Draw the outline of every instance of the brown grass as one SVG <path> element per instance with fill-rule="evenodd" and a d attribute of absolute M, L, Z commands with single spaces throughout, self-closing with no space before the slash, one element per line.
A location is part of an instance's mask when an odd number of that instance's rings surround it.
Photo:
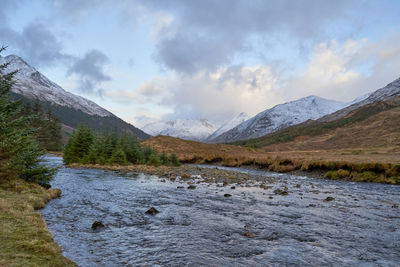
<path fill-rule="evenodd" d="M 264 151 L 293 151 L 316 150 L 331 150 L 333 149 L 340 150 L 344 148 L 356 150 L 359 149 L 365 149 L 370 150 L 377 147 L 385 153 L 392 148 L 400 148 L 400 107 L 384 111 L 379 113 L 363 121 L 350 124 L 346 126 L 334 129 L 324 134 L 313 136 L 302 136 L 296 137 L 294 141 L 267 146 L 262 149 Z"/>
<path fill-rule="evenodd" d="M 241 163 L 246 160 L 249 159 L 257 158 L 259 154 L 255 149 L 251 149 L 239 146 L 220 144 L 210 144 L 184 140 L 167 136 L 158 136 L 149 139 L 142 142 L 142 145 L 146 146 L 150 146 L 161 152 L 173 153 L 177 154 L 179 160 L 185 163 L 216 163 L 220 162 L 229 163 Z"/>
<path fill-rule="evenodd" d="M 59 189 L 45 189 L 36 184 L 28 183 L 23 180 L 17 179 L 10 181 L 0 181 L 0 266 L 76 266 L 74 263 L 62 256 L 60 248 L 53 238 L 47 227 L 46 223 L 42 218 L 41 214 L 35 211 L 36 210 L 44 207 L 47 202 L 52 199 L 60 196 L 61 192 Z"/>
<path fill-rule="evenodd" d="M 352 174 L 347 177 L 340 175 L 326 176 L 327 178 L 344 179 L 359 181 L 372 181 L 384 183 L 400 184 L 400 168 L 396 168 L 400 165 L 400 147 L 380 147 L 376 148 L 317 150 L 309 150 L 297 151 L 293 150 L 281 151 L 269 151 L 266 149 L 251 150 L 244 147 L 220 144 L 208 144 L 191 141 L 182 140 L 177 138 L 162 136 L 158 136 L 143 142 L 143 145 L 151 146 L 160 151 L 164 151 L 177 154 L 179 159 L 184 162 L 197 163 L 219 163 L 226 166 L 236 166 L 253 165 L 273 171 L 280 172 L 312 171 L 322 173 L 323 176 L 330 171 L 337 171 L 341 168 L 348 170 Z M 372 178 L 366 174 L 360 175 L 365 172 L 371 172 L 376 175 Z M 382 171 L 374 167 L 377 164 L 384 167 Z"/>

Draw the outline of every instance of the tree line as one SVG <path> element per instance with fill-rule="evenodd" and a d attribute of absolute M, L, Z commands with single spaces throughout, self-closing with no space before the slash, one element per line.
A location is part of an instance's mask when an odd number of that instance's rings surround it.
<path fill-rule="evenodd" d="M 28 116 L 33 115 L 30 121 L 30 126 L 36 130 L 34 134 L 36 140 L 38 141 L 42 148 L 48 151 L 63 151 L 63 146 L 61 130 L 61 124 L 59 119 L 53 115 L 52 111 L 49 109 L 45 111 L 39 101 L 35 100 L 32 104 L 28 102 L 24 103 L 23 110 L 23 115 Z"/>
<path fill-rule="evenodd" d="M 81 124 L 74 132 L 65 147 L 63 157 L 66 164 L 74 163 L 89 164 L 99 164 L 103 165 L 108 164 L 112 165 L 115 164 L 119 165 L 136 164 L 145 164 L 158 166 L 162 165 L 173 166 L 179 166 L 180 162 L 175 154 L 168 155 L 164 152 L 160 153 L 150 147 L 142 146 L 136 138 L 130 134 L 118 135 L 117 132 L 99 134 L 92 131 L 91 128 Z"/>

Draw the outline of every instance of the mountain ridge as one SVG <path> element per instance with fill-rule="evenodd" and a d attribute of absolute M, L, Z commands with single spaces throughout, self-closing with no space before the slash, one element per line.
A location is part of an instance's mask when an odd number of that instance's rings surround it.
<path fill-rule="evenodd" d="M 300 99 L 276 105 L 259 113 L 253 117 L 247 120 L 228 131 L 216 137 L 209 142 L 220 143 L 233 142 L 235 141 L 255 138 L 301 123 L 310 119 L 316 119 L 345 107 L 347 104 L 343 102 L 325 99 L 317 96 L 312 95 Z"/>
<path fill-rule="evenodd" d="M 213 133 L 205 140 L 208 142 L 212 140 L 218 136 L 232 129 L 243 122 L 249 119 L 250 117 L 244 112 L 242 112 L 230 120 L 223 124 Z"/>
<path fill-rule="evenodd" d="M 14 98 L 21 98 L 26 102 L 39 101 L 45 109 L 50 109 L 57 118 L 68 127 L 75 128 L 81 123 L 86 124 L 96 131 L 116 130 L 118 132 L 122 133 L 126 132 L 134 135 L 143 140 L 151 137 L 134 126 L 124 121 L 112 113 L 108 111 L 92 101 L 64 90 L 63 88 L 50 80 L 20 57 L 15 55 L 9 55 L 5 57 L 0 57 L 0 64 L 4 64 L 9 63 L 4 72 L 7 73 L 17 71 L 14 76 L 14 84 L 11 90 Z"/>

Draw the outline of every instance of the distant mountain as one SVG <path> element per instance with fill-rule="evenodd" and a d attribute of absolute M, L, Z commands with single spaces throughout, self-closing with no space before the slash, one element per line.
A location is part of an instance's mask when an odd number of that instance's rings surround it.
<path fill-rule="evenodd" d="M 255 147 L 262 147 L 264 151 L 307 150 L 331 149 L 354 148 L 364 148 L 379 147 L 388 149 L 396 146 L 400 146 L 400 79 L 397 79 L 386 86 L 364 97 L 359 98 L 358 101 L 353 101 L 352 104 L 316 120 L 309 120 L 302 123 L 257 138 L 239 141 L 234 144 Z"/>
<path fill-rule="evenodd" d="M 220 127 L 213 133 L 207 138 L 207 141 L 211 141 L 212 140 L 218 136 L 228 131 L 245 121 L 249 119 L 249 116 L 245 113 L 243 112 L 241 113 L 229 121 L 224 124 Z"/>
<path fill-rule="evenodd" d="M 208 141 L 213 142 L 230 142 L 255 138 L 295 125 L 311 119 L 314 120 L 343 108 L 347 105 L 346 103 L 322 98 L 315 96 L 310 96 L 297 100 L 277 105 L 272 108 L 266 110 L 247 120 L 230 130 Z"/>
<path fill-rule="evenodd" d="M 360 107 L 379 101 L 385 101 L 389 100 L 394 97 L 400 96 L 400 77 L 384 87 L 362 97 L 358 98 L 346 107 L 326 116 L 322 117 L 319 121 L 330 121 L 335 120 L 341 118 L 345 116 L 352 111 Z"/>
<path fill-rule="evenodd" d="M 204 141 L 211 134 L 216 131 L 217 127 L 205 119 L 193 120 L 195 119 L 177 119 L 172 121 L 151 123 L 144 126 L 142 130 L 154 136 L 158 135 L 162 135 L 176 137 L 187 140 Z"/>
<path fill-rule="evenodd" d="M 58 85 L 48 79 L 42 74 L 19 57 L 14 55 L 10 55 L 6 57 L 0 57 L 0 64 L 10 63 L 4 71 L 6 73 L 14 71 L 19 71 L 14 75 L 15 83 L 12 88 L 13 95 L 17 98 L 23 98 L 25 101 L 30 102 L 38 100 L 45 109 L 50 109 L 56 117 L 58 117 L 64 125 L 63 129 L 69 129 L 69 131 L 77 127 L 80 123 L 84 123 L 88 125 L 96 131 L 113 130 L 120 132 L 127 132 L 135 135 L 140 139 L 146 139 L 150 137 L 147 134 L 130 124 L 125 122 L 110 112 L 91 101 L 85 98 L 78 96 L 66 91 Z"/>

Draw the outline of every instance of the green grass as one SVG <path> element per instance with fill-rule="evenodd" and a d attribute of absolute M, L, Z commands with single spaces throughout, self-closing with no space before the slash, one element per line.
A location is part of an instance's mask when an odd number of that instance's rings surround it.
<path fill-rule="evenodd" d="M 52 199 L 58 197 L 62 192 L 58 189 L 51 189 L 47 190 L 36 184 L 26 182 L 19 179 L 9 181 L 0 181 L 0 266 L 76 266 L 74 263 L 63 256 L 60 248 L 53 238 L 40 214 L 36 210 L 44 207 L 47 202 Z"/>

